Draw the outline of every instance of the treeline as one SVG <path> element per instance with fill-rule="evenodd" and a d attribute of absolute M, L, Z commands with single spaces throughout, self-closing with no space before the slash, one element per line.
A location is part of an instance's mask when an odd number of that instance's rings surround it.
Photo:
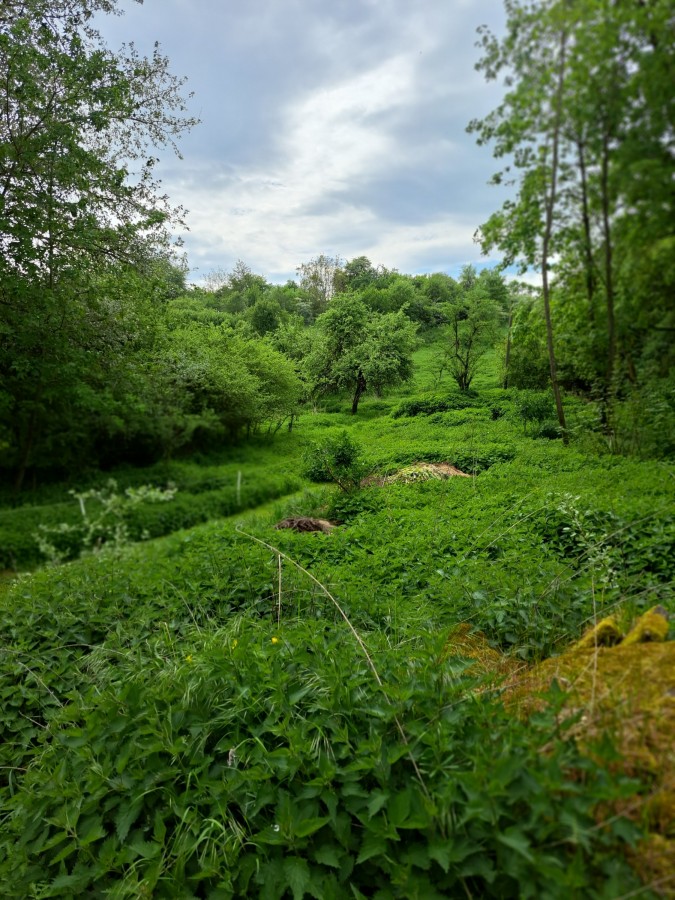
<path fill-rule="evenodd" d="M 186 285 L 184 269 L 164 257 L 150 255 L 140 262 L 89 271 L 85 288 L 54 291 L 37 286 L 31 300 L 31 315 L 18 314 L 12 304 L 2 305 L 2 388 L 0 392 L 0 464 L 19 490 L 26 478 L 61 477 L 84 466 L 105 467 L 125 461 L 141 465 L 180 452 L 207 450 L 261 431 L 271 433 L 292 422 L 301 408 L 331 394 L 350 394 L 354 414 L 362 396 L 370 391 L 377 394 L 410 378 L 417 331 L 459 321 L 467 330 L 480 319 L 480 341 L 474 339 L 469 361 L 472 375 L 477 354 L 488 347 L 508 309 L 510 293 L 502 276 L 487 269 L 479 274 L 468 265 L 458 281 L 443 273 L 413 277 L 373 266 L 364 256 L 344 263 L 321 256 L 299 267 L 299 278 L 282 286 L 271 284 L 240 261 L 230 273 L 212 273 L 205 288 Z M 464 372 L 457 382 L 468 388 L 471 379 Z"/>

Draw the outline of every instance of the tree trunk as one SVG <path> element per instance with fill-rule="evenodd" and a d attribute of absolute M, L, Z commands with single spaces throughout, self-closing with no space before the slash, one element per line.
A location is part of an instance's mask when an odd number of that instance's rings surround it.
<path fill-rule="evenodd" d="M 513 310 L 514 304 L 513 297 L 511 294 L 509 304 L 506 345 L 505 354 L 505 362 L 503 386 L 504 389 L 508 389 L 510 356 L 511 352 L 511 334 L 513 318 Z"/>
<path fill-rule="evenodd" d="M 613 278 L 613 251 L 610 218 L 609 180 L 609 138 L 606 128 L 603 137 L 603 150 L 601 172 L 601 193 L 604 247 L 605 277 L 605 285 L 607 309 L 608 349 L 606 372 L 606 397 L 608 401 L 611 394 L 615 367 L 617 344 L 615 313 L 615 296 Z"/>
<path fill-rule="evenodd" d="M 26 433 L 25 439 L 21 448 L 19 462 L 15 476 L 13 487 L 13 493 L 16 497 L 21 491 L 28 466 L 34 443 L 37 421 L 37 412 L 33 410 L 30 416 Z"/>
<path fill-rule="evenodd" d="M 589 317 L 592 325 L 594 322 L 594 309 L 595 277 L 592 247 L 591 228 L 588 197 L 588 189 L 585 154 L 585 148 L 583 140 L 580 136 L 577 140 L 578 161 L 580 174 L 582 217 L 584 248 L 586 283 L 587 296 L 589 305 Z"/>
<path fill-rule="evenodd" d="M 360 400 L 366 389 L 366 380 L 361 370 L 359 370 L 356 389 L 353 399 L 351 411 L 352 415 L 356 415 L 358 410 L 358 405 Z"/>
<path fill-rule="evenodd" d="M 545 205 L 546 213 L 542 252 L 542 273 L 544 308 L 551 379 L 558 419 L 562 434 L 563 443 L 567 445 L 569 441 L 557 373 L 550 302 L 550 289 L 548 277 L 548 262 L 553 223 L 553 216 L 556 198 L 560 136 L 566 55 L 566 32 L 562 31 L 560 41 L 560 56 L 556 94 L 556 105 L 552 144 L 552 156 L 550 189 L 547 193 Z"/>

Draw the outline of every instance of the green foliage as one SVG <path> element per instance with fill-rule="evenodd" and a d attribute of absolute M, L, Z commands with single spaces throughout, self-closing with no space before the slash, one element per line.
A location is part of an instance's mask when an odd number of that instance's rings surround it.
<path fill-rule="evenodd" d="M 138 488 L 129 488 L 119 494 L 117 482 L 110 478 L 104 490 L 93 489 L 79 494 L 73 490 L 69 492 L 78 503 L 82 521 L 75 525 L 62 522 L 57 526 L 41 524 L 35 536 L 39 551 L 51 565 L 56 565 L 73 556 L 73 544 L 80 555 L 90 552 L 111 552 L 119 551 L 130 543 L 131 537 L 127 519 L 128 514 L 141 504 L 173 501 L 176 491 L 175 486 L 170 485 L 164 490 L 146 484 Z M 140 537 L 149 537 L 146 532 Z"/>
<path fill-rule="evenodd" d="M 116 12 L 116 0 L 29 0 L 4 3 L 0 35 L 0 74 L 4 88 L 4 114 L 0 127 L 0 177 L 4 186 L 0 219 L 0 379 L 3 383 L 0 404 L 9 461 L 19 491 L 28 468 L 55 456 L 66 465 L 72 460 L 69 449 L 91 443 L 96 431 L 113 430 L 134 379 L 133 352 L 122 352 L 128 341 L 131 350 L 144 340 L 147 295 L 157 281 L 171 281 L 172 271 L 157 264 L 167 258 L 168 225 L 181 219 L 168 203 L 154 176 L 155 147 L 174 147 L 179 134 L 195 122 L 186 117 L 181 80 L 174 77 L 157 46 L 149 58 L 140 55 L 132 42 L 115 54 L 108 49 L 93 24 L 95 13 Z M 121 299 L 128 287 L 128 272 L 145 274 L 139 313 Z"/>
<path fill-rule="evenodd" d="M 592 1 L 571 4 L 556 0 L 534 5 L 516 0 L 507 4 L 506 26 L 500 38 L 481 27 L 482 58 L 477 65 L 491 81 L 506 75 L 504 97 L 492 113 L 469 124 L 481 144 L 492 143 L 495 157 L 504 162 L 493 182 L 517 184 L 517 192 L 479 229 L 483 251 L 499 248 L 506 264 L 520 263 L 522 271 L 534 265 L 547 274 L 552 253 L 555 257 L 551 308 L 562 383 L 601 398 L 605 423 L 625 390 L 649 380 L 656 367 L 660 379 L 672 369 L 673 216 L 672 157 L 666 149 L 672 129 L 672 113 L 666 114 L 663 99 L 672 80 L 672 42 L 658 36 L 673 33 L 668 3 L 663 0 L 600 9 Z M 514 340 L 515 357 L 509 367 L 509 383 L 526 388 L 544 387 L 542 328 L 532 321 Z"/>
<path fill-rule="evenodd" d="M 343 431 L 335 436 L 329 436 L 309 448 L 304 454 L 304 475 L 312 481 L 319 483 L 335 483 L 343 492 L 348 493 L 358 490 L 368 468 L 364 460 L 362 447 L 354 441 L 347 431 Z"/>
<path fill-rule="evenodd" d="M 392 418 L 413 417 L 420 415 L 431 415 L 435 413 L 472 408 L 483 405 L 478 396 L 463 394 L 444 397 L 419 397 L 401 402 L 392 412 Z"/>
<path fill-rule="evenodd" d="M 476 284 L 465 289 L 457 299 L 444 308 L 446 319 L 449 323 L 447 344 L 443 351 L 445 364 L 461 391 L 469 390 L 477 372 L 479 362 L 495 341 L 499 319 L 499 307 L 484 285 Z"/>
<path fill-rule="evenodd" d="M 124 502 L 119 510 L 124 530 L 132 541 L 158 537 L 216 518 L 233 515 L 298 490 L 302 485 L 301 479 L 276 461 L 269 461 L 263 450 L 265 470 L 261 472 L 253 462 L 233 462 L 210 466 L 181 462 L 166 463 L 147 470 L 116 470 L 114 479 L 127 490 L 137 492 L 145 479 L 151 479 L 156 489 L 172 481 L 179 490 L 170 504 L 139 503 L 131 505 Z M 44 562 L 45 556 L 40 552 L 36 536 L 41 528 L 55 535 L 58 549 L 65 559 L 75 559 L 82 548 L 82 517 L 78 505 L 71 502 L 53 502 L 49 504 L 33 505 L 27 503 L 15 509 L 0 509 L 0 568 L 21 569 Z M 93 495 L 105 491 L 105 480 L 100 480 L 88 491 Z M 51 490 L 42 490 L 45 499 L 60 499 L 60 495 Z M 95 518 L 103 513 L 103 508 L 94 501 L 91 509 Z M 254 460 L 256 450 L 250 447 L 249 453 Z"/>
<path fill-rule="evenodd" d="M 552 419 L 554 412 L 553 399 L 549 392 L 519 391 L 516 396 L 515 401 L 515 408 L 518 415 L 523 423 L 524 429 L 527 433 L 527 427 L 529 423 L 535 423 L 541 427 L 545 421 Z"/>
<path fill-rule="evenodd" d="M 179 644 L 158 636 L 140 656 L 121 654 L 113 667 L 102 656 L 94 675 L 96 685 L 52 718 L 53 739 L 41 749 L 41 761 L 24 778 L 25 787 L 9 804 L 0 868 L 0 882 L 27 895 L 39 884 L 53 897 L 68 891 L 112 891 L 121 898 L 145 892 L 210 895 L 216 889 L 230 896 L 345 896 L 349 887 L 366 896 L 426 897 L 466 891 L 485 897 L 565 897 L 604 885 L 603 897 L 635 883 L 630 871 L 616 859 L 616 849 L 631 834 L 623 820 L 611 820 L 601 832 L 594 827 L 592 798 L 617 798 L 634 788 L 581 756 L 556 722 L 555 710 L 527 726 L 490 699 L 476 700 L 460 659 L 437 664 L 441 642 L 420 638 L 404 652 L 371 638 L 384 688 L 380 688 L 354 646 L 346 653 L 347 629 L 320 629 L 300 623 L 272 630 L 241 618 L 207 636 L 192 632 Z M 396 720 L 403 721 L 406 739 L 397 731 Z M 423 776 L 417 781 L 410 756 Z"/>
<path fill-rule="evenodd" d="M 170 535 L 47 569 L 0 587 L 0 892 L 9 896 L 348 896 L 361 896 L 610 897 L 640 888 L 621 851 L 640 837 L 642 828 L 612 815 L 598 828 L 598 809 L 621 808 L 647 787 L 616 776 L 610 746 L 593 746 L 590 760 L 580 751 L 559 714 L 560 691 L 549 696 L 550 711 L 521 719 L 503 707 L 499 685 L 483 683 L 462 657 L 443 658 L 447 635 L 459 622 L 471 622 L 496 648 L 529 660 L 555 653 L 608 611 L 625 617 L 659 603 L 672 610 L 672 570 L 675 563 L 673 488 L 663 464 L 592 455 L 524 435 L 513 393 L 498 388 L 496 364 L 479 375 L 480 394 L 399 394 L 400 416 L 389 416 L 390 405 L 366 399 L 359 419 L 342 411 L 304 414 L 292 431 L 211 456 L 114 472 L 120 489 L 174 481 L 179 491 L 170 503 L 139 503 L 124 513 L 129 535 Z M 422 460 L 449 462 L 476 476 L 378 484 L 352 491 L 313 490 L 246 512 L 302 485 L 297 474 L 306 447 L 316 474 L 331 475 L 325 464 L 343 467 L 355 488 L 362 446 L 379 475 Z M 37 486 L 35 501 L 0 512 L 0 527 L 78 520 L 77 504 L 57 505 L 66 492 Z M 327 535 L 273 529 L 278 519 L 300 514 L 334 517 L 343 523 Z M 320 586 L 325 584 L 363 640 L 381 679 L 381 687 L 342 616 Z M 435 346 L 420 350 L 419 384 L 427 385 Z M 101 491 L 104 481 L 94 474 L 76 492 Z M 459 408 L 431 408 L 459 398 Z"/>
<path fill-rule="evenodd" d="M 349 391 L 352 395 L 352 413 L 356 414 L 361 397 L 369 390 L 373 390 L 379 395 L 386 389 L 408 381 L 412 376 L 412 354 L 414 349 L 416 328 L 402 311 L 383 314 L 372 313 L 360 297 L 344 294 L 335 297 L 329 308 L 317 321 L 320 337 L 305 363 L 305 370 L 315 396 Z"/>

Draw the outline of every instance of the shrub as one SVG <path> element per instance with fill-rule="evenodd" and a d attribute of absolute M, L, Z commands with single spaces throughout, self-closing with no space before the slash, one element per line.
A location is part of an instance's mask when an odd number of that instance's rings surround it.
<path fill-rule="evenodd" d="M 367 467 L 363 459 L 361 446 L 352 439 L 347 431 L 343 431 L 337 435 L 327 437 L 323 441 L 313 444 L 306 452 L 303 458 L 305 476 L 316 483 L 335 483 L 345 492 L 351 492 L 358 489 L 367 471 Z"/>
<path fill-rule="evenodd" d="M 560 438 L 561 432 L 559 423 L 554 419 L 546 419 L 540 424 L 535 436 L 551 440 Z"/>
<path fill-rule="evenodd" d="M 324 629 L 302 624 L 275 630 L 240 619 L 208 636 L 195 632 L 182 644 L 158 637 L 140 658 L 128 654 L 96 678 L 97 683 L 52 719 L 51 732 L 13 801 L 0 846 L 0 882 L 22 896 L 69 896 L 336 897 L 424 898 L 438 896 L 514 898 L 589 896 L 617 896 L 637 883 L 616 849 L 637 832 L 622 817 L 611 817 L 600 830 L 592 817 L 595 803 L 634 791 L 634 783 L 610 774 L 580 754 L 553 710 L 525 724 L 484 692 L 479 699 L 471 690 L 479 684 L 464 674 L 466 662 L 455 658 L 436 664 L 442 644 L 427 637 L 402 650 L 370 636 L 383 685 L 381 689 L 344 628 Z"/>
<path fill-rule="evenodd" d="M 482 402 L 478 399 L 477 395 L 471 392 L 460 395 L 453 395 L 446 397 L 438 397 L 416 398 L 401 403 L 391 414 L 393 418 L 412 417 L 420 415 L 431 415 L 435 413 L 466 409 L 472 407 L 483 406 Z"/>
<path fill-rule="evenodd" d="M 523 423 L 525 432 L 529 422 L 542 423 L 548 419 L 552 419 L 553 409 L 553 400 L 549 392 L 525 391 L 520 391 L 516 397 L 515 406 L 518 414 Z"/>

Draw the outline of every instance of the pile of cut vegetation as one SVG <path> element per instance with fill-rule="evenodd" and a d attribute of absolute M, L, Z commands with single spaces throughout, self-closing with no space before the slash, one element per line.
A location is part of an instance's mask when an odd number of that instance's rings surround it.
<path fill-rule="evenodd" d="M 451 464 L 444 462 L 433 462 L 419 461 L 406 466 L 392 474 L 383 476 L 370 476 L 362 482 L 363 486 L 402 483 L 410 483 L 424 481 L 432 479 L 443 480 L 452 477 L 461 477 L 468 478 L 473 477 Z"/>

